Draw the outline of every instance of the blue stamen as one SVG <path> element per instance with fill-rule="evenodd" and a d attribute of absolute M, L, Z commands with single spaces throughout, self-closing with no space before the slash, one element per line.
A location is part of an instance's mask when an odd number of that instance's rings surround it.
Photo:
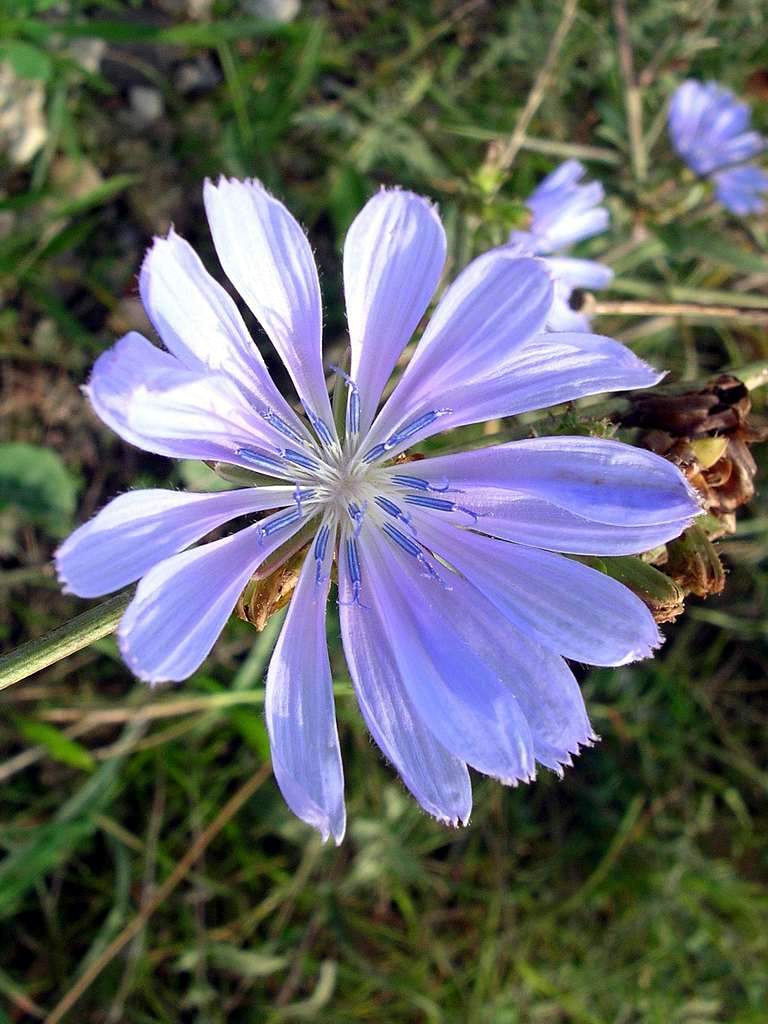
<path fill-rule="evenodd" d="M 385 443 L 387 448 L 391 448 L 414 435 L 424 428 L 430 425 L 439 418 L 450 413 L 451 409 L 439 409 L 425 413 L 392 435 Z"/>
<path fill-rule="evenodd" d="M 457 506 L 453 502 L 446 499 L 432 497 L 425 495 L 406 495 L 404 500 L 409 504 L 432 509 L 451 512 L 456 510 Z"/>
<path fill-rule="evenodd" d="M 393 502 L 382 496 L 377 496 L 375 500 L 379 507 L 394 518 L 399 519 L 402 515 L 401 509 Z"/>
<path fill-rule="evenodd" d="M 358 434 L 360 427 L 360 401 L 358 389 L 354 384 L 349 389 L 348 395 L 347 418 L 347 429 L 349 434 Z"/>
<path fill-rule="evenodd" d="M 329 368 L 344 380 L 348 390 L 348 399 L 346 415 L 346 426 L 348 434 L 358 434 L 360 426 L 360 408 L 359 389 L 351 376 L 338 366 L 333 365 Z"/>
<path fill-rule="evenodd" d="M 471 518 L 475 524 L 479 519 L 479 514 L 464 506 L 459 505 L 446 499 L 434 498 L 424 495 L 406 495 L 404 500 L 409 504 L 440 511 L 453 512 L 462 512 Z"/>
<path fill-rule="evenodd" d="M 385 533 L 403 549 L 407 553 L 414 557 L 423 557 L 421 547 L 415 542 L 409 538 L 398 529 L 390 524 L 385 522 L 382 527 Z"/>
<path fill-rule="evenodd" d="M 385 444 L 380 443 L 375 446 L 366 453 L 362 460 L 364 464 L 368 464 L 374 461 L 386 453 L 388 449 Z"/>
<path fill-rule="evenodd" d="M 449 481 L 445 478 L 440 486 L 417 477 L 402 475 L 396 475 L 391 478 L 393 483 L 407 488 L 442 493 L 447 492 L 451 490 Z"/>
<path fill-rule="evenodd" d="M 409 439 L 439 418 L 446 415 L 450 414 L 452 410 L 446 408 L 431 411 L 422 415 L 391 435 L 386 441 L 375 446 L 363 457 L 363 462 L 367 464 L 376 459 L 396 446 Z"/>
<path fill-rule="evenodd" d="M 362 506 L 358 506 L 355 502 L 350 502 L 346 508 L 351 519 L 355 524 L 354 535 L 356 539 L 358 537 L 363 524 L 365 513 L 367 509 L 367 502 L 364 502 Z"/>
<path fill-rule="evenodd" d="M 265 538 L 270 536 L 280 530 L 297 522 L 302 518 L 302 514 L 298 509 L 292 508 L 281 513 L 271 520 L 259 525 L 258 535 L 260 542 Z"/>
<path fill-rule="evenodd" d="M 311 471 L 319 469 L 319 462 L 311 456 L 296 451 L 292 449 L 285 449 L 282 453 L 284 460 L 291 464 Z"/>
<path fill-rule="evenodd" d="M 300 514 L 302 511 L 302 501 L 307 501 L 313 499 L 316 492 L 312 489 L 302 489 L 300 485 L 297 483 L 294 489 L 294 501 Z"/>
<path fill-rule="evenodd" d="M 402 522 L 415 534 L 414 528 L 411 522 L 411 518 L 409 514 L 400 509 L 398 505 L 387 498 L 382 496 L 377 496 L 375 500 L 377 504 L 381 509 L 394 518 Z"/>
<path fill-rule="evenodd" d="M 325 581 L 322 573 L 322 569 L 328 545 L 330 534 L 330 527 L 325 523 L 319 530 L 315 540 L 313 552 L 316 564 L 315 573 L 315 584 L 319 585 Z"/>
<path fill-rule="evenodd" d="M 346 542 L 346 549 L 348 564 L 350 578 L 353 584 L 359 584 L 361 581 L 360 567 L 356 541 L 350 537 Z"/>
<path fill-rule="evenodd" d="M 382 527 L 385 533 L 407 553 L 417 560 L 422 569 L 421 575 L 437 582 L 445 589 L 451 589 L 431 564 L 425 556 L 420 545 L 410 539 L 399 530 L 388 523 L 384 523 Z"/>
<path fill-rule="evenodd" d="M 311 410 L 304 406 L 306 414 L 313 428 L 323 444 L 327 447 L 333 447 L 335 443 L 333 436 L 325 422 Z"/>
<path fill-rule="evenodd" d="M 361 585 L 361 576 L 357 544 L 353 538 L 348 538 L 345 545 L 349 578 L 352 585 L 352 600 L 349 602 L 343 602 L 339 601 L 339 604 L 354 605 L 363 608 L 368 607 L 361 603 L 360 599 Z"/>
<path fill-rule="evenodd" d="M 325 524 L 320 528 L 316 537 L 313 552 L 314 558 L 321 563 L 325 556 L 330 535 L 330 529 L 329 525 Z"/>
<path fill-rule="evenodd" d="M 257 451 L 247 447 L 241 447 L 236 450 L 236 454 L 243 459 L 257 468 L 268 474 L 273 474 L 273 471 L 278 470 L 280 475 L 285 474 L 286 467 L 280 459 Z"/>
<path fill-rule="evenodd" d="M 282 434 L 292 440 L 302 445 L 304 444 L 304 439 L 286 420 L 281 417 L 270 408 L 267 408 L 261 412 L 262 417 L 271 425 Z"/>

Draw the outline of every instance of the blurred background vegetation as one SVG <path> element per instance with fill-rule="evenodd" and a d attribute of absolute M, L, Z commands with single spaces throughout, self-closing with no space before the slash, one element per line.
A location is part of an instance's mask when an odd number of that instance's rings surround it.
<path fill-rule="evenodd" d="M 760 493 L 720 548 L 729 573 L 723 596 L 690 603 L 656 661 L 581 674 L 599 743 L 560 781 L 546 772 L 534 786 L 511 790 L 477 777 L 471 827 L 450 832 L 423 815 L 369 742 L 350 693 L 333 612 L 329 623 L 351 828 L 342 848 L 327 848 L 286 810 L 269 772 L 261 680 L 279 622 L 260 633 L 233 621 L 204 667 L 183 688 L 149 691 L 129 676 L 110 637 L 2 694 L 0 765 L 0 1023 L 37 1020 L 145 1024 L 302 1021 L 545 1024 L 765 1022 L 768 1003 L 768 857 L 766 796 L 768 509 Z M 117 493 L 137 485 L 208 487 L 205 466 L 178 466 L 127 447 L 95 420 L 79 390 L 96 355 L 128 329 L 148 330 L 137 294 L 137 271 L 150 237 L 174 224 L 216 268 L 201 203 L 201 179 L 222 173 L 263 178 L 309 229 L 321 270 L 330 351 L 345 347 L 339 249 L 354 212 L 380 183 L 401 183 L 438 200 L 450 236 L 450 275 L 478 251 L 503 239 L 531 187 L 563 157 L 578 156 L 605 185 L 614 222 L 610 234 L 583 248 L 617 270 L 609 300 L 730 304 L 747 312 L 729 319 L 602 315 L 595 324 L 683 382 L 700 382 L 726 368 L 736 374 L 768 357 L 768 219 L 735 221 L 686 176 L 665 139 L 665 103 L 686 75 L 718 79 L 751 100 L 758 128 L 768 129 L 768 21 L 762 0 L 649 0 L 628 5 L 629 33 L 643 126 L 631 145 L 615 19 L 624 4 L 580 3 L 508 175 L 493 177 L 498 145 L 512 134 L 561 20 L 562 5 L 528 0 L 369 0 L 4 0 L 0 5 L 0 559 L 0 642 L 5 651 L 82 611 L 84 603 L 60 594 L 48 561 L 58 540 Z M 545 429 L 583 429 L 589 406 L 544 418 Z M 73 1010 L 52 1011 L 90 967 L 92 974 Z M 253 795 L 238 809 L 226 801 L 249 781 Z"/>

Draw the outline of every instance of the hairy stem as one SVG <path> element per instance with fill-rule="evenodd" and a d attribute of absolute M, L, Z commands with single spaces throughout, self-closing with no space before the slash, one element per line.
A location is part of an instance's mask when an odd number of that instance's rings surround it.
<path fill-rule="evenodd" d="M 0 690 L 8 687 L 88 646 L 115 631 L 119 621 L 133 595 L 132 587 L 79 615 L 40 638 L 29 642 L 0 658 Z"/>

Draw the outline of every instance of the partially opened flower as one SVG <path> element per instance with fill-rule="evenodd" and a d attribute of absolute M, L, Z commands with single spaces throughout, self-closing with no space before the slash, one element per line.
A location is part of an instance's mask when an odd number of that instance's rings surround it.
<path fill-rule="evenodd" d="M 563 657 L 600 665 L 618 665 L 650 654 L 660 639 L 646 606 L 620 584 L 561 553 L 613 554 L 643 551 L 678 535 L 698 509 L 679 470 L 655 455 L 612 441 L 580 437 L 539 438 L 412 462 L 399 458 L 405 450 L 444 430 L 609 390 L 649 386 L 659 375 L 617 342 L 591 334 L 543 334 L 552 299 L 552 280 L 542 263 L 503 248 L 484 254 L 463 271 L 441 299 L 403 377 L 379 412 L 382 390 L 432 298 L 443 269 L 447 247 L 439 216 L 426 200 L 405 191 L 382 191 L 365 206 L 348 232 L 344 252 L 344 278 L 351 351 L 344 436 L 335 427 L 322 364 L 320 291 L 311 249 L 298 223 L 257 182 L 221 181 L 204 189 L 208 218 L 222 266 L 275 345 L 299 394 L 303 418 L 277 391 L 234 303 L 178 234 L 156 240 L 141 271 L 142 298 L 167 352 L 132 332 L 96 362 L 87 390 L 96 413 L 126 440 L 148 451 L 183 459 L 217 460 L 271 477 L 275 483 L 207 495 L 148 490 L 121 495 L 65 542 L 56 556 L 59 573 L 69 590 L 90 598 L 142 580 L 119 628 L 120 649 L 131 670 L 150 682 L 185 679 L 205 660 L 253 572 L 308 543 L 306 558 L 268 671 L 266 711 L 276 777 L 295 814 L 338 842 L 345 830 L 343 780 L 326 637 L 326 604 L 336 561 L 343 646 L 361 710 L 374 738 L 421 805 L 444 823 L 466 822 L 472 808 L 468 766 L 510 784 L 533 778 L 537 761 L 558 772 L 593 735 L 578 686 Z M 225 537 L 182 552 L 218 526 L 270 510 L 269 514 Z"/>
<path fill-rule="evenodd" d="M 528 231 L 513 231 L 509 241 L 518 247 L 518 252 L 549 257 L 546 262 L 553 275 L 555 287 L 554 297 L 547 323 L 549 329 L 555 331 L 585 331 L 589 329 L 589 317 L 571 306 L 572 295 L 576 289 L 596 290 L 607 286 L 613 278 L 612 270 L 598 261 L 551 255 L 563 252 L 576 243 L 606 231 L 610 221 L 609 211 L 602 205 L 604 190 L 599 182 L 581 183 L 586 170 L 579 161 L 571 159 L 565 162 L 544 178 L 525 203 L 532 214 Z"/>
<path fill-rule="evenodd" d="M 749 106 L 739 101 L 731 91 L 715 82 L 701 83 L 693 78 L 682 83 L 674 93 L 670 104 L 668 124 L 671 141 L 677 152 L 695 174 L 714 181 L 716 198 L 731 212 L 741 215 L 760 212 L 764 207 L 763 193 L 768 193 L 768 173 L 753 164 L 745 163 L 767 150 L 768 140 L 750 127 L 751 116 Z"/>

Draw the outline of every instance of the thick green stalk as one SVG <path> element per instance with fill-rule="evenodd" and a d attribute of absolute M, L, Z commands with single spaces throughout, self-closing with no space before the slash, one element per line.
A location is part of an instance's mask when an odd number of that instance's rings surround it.
<path fill-rule="evenodd" d="M 122 615 L 133 595 L 132 587 L 79 615 L 40 638 L 29 642 L 0 658 L 0 689 L 10 686 L 114 632 Z"/>

